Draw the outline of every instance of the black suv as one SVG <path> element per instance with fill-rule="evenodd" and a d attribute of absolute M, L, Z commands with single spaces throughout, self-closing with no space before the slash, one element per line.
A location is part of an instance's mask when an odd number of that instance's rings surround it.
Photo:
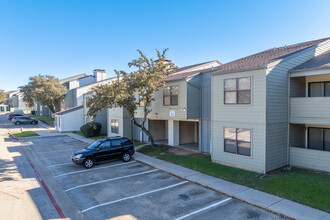
<path fill-rule="evenodd" d="M 85 149 L 77 151 L 72 154 L 72 161 L 77 164 L 82 165 L 86 168 L 91 168 L 95 164 L 93 163 L 116 158 L 121 158 L 124 162 L 128 162 L 131 158 L 131 157 L 135 152 L 134 145 L 129 139 L 122 137 L 116 136 L 118 137 L 109 137 L 97 140 L 87 147 Z"/>

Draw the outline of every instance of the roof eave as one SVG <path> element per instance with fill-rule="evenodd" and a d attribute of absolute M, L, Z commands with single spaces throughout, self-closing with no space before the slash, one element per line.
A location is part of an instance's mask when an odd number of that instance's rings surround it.
<path fill-rule="evenodd" d="M 288 71 L 291 73 L 298 72 L 300 72 L 310 71 L 317 70 L 330 69 L 330 66 L 326 67 L 324 67 L 310 68 L 300 69 Z"/>
<path fill-rule="evenodd" d="M 261 66 L 257 67 L 250 68 L 240 69 L 235 70 L 221 71 L 206 71 L 202 73 L 211 73 L 211 75 L 217 75 L 224 74 L 233 73 L 240 72 L 249 71 L 262 69 L 266 69 L 268 67 L 264 66 Z"/>

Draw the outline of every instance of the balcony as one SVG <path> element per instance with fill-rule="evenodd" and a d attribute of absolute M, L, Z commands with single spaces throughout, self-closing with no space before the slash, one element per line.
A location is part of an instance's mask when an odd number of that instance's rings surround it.
<path fill-rule="evenodd" d="M 330 97 L 292 97 L 290 100 L 290 123 L 301 124 L 327 125 L 330 125 Z"/>

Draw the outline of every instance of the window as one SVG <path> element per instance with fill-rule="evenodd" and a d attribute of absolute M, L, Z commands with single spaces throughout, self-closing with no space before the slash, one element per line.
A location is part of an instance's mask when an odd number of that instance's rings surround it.
<path fill-rule="evenodd" d="M 101 143 L 99 147 L 101 147 L 101 149 L 105 149 L 110 147 L 110 141 L 106 141 L 102 143 Z"/>
<path fill-rule="evenodd" d="M 113 146 L 111 147 L 116 147 L 121 146 L 122 141 L 119 139 L 117 140 L 112 140 L 111 144 Z"/>
<path fill-rule="evenodd" d="M 227 152 L 241 155 L 250 156 L 251 154 L 251 130 L 249 129 L 235 128 L 224 128 L 224 151 Z"/>
<path fill-rule="evenodd" d="M 229 79 L 225 79 L 224 82 L 224 103 L 227 104 L 250 104 L 251 102 L 251 77 L 245 77 L 243 78 Z"/>
<path fill-rule="evenodd" d="M 309 97 L 329 97 L 330 95 L 330 82 L 312 82 L 314 83 L 309 83 Z"/>
<path fill-rule="evenodd" d="M 178 105 L 178 86 L 167 86 L 169 87 L 165 87 L 163 91 L 163 105 L 166 106 L 174 106 Z"/>
<path fill-rule="evenodd" d="M 111 133 L 114 133 L 119 134 L 119 120 L 113 119 L 111 119 Z"/>
<path fill-rule="evenodd" d="M 326 128 L 308 128 L 308 149 L 311 149 L 325 151 L 330 151 L 330 129 Z"/>

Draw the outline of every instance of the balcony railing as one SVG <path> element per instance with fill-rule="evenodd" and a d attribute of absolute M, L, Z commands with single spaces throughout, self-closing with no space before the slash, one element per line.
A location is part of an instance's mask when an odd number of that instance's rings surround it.
<path fill-rule="evenodd" d="M 330 97 L 298 97 L 294 98 L 290 98 L 290 123 L 305 124 L 326 125 L 330 125 Z"/>

